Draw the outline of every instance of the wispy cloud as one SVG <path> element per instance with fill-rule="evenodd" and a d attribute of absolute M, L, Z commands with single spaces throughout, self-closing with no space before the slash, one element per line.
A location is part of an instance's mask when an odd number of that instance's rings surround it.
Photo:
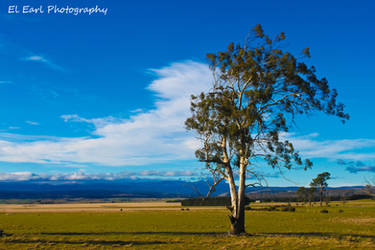
<path fill-rule="evenodd" d="M 132 113 L 136 113 L 143 112 L 143 109 L 139 108 L 137 109 L 129 111 Z"/>
<path fill-rule="evenodd" d="M 184 121 L 190 114 L 190 94 L 197 94 L 207 89 L 210 85 L 210 75 L 207 65 L 194 62 L 186 62 L 184 63 L 176 63 L 162 69 L 152 70 L 158 79 L 150 83 L 148 89 L 152 91 L 157 98 L 155 102 L 156 109 L 135 113 L 128 119 L 116 119 L 112 117 L 89 119 L 81 117 L 76 114 L 62 115 L 65 122 L 83 122 L 93 124 L 94 130 L 90 138 L 60 138 L 56 140 L 37 140 L 30 142 L 13 142 L 0 139 L 0 161 L 13 162 L 56 163 L 72 162 L 77 163 L 90 163 L 107 166 L 120 166 L 143 165 L 179 160 L 194 159 L 195 143 L 194 135 L 185 132 Z"/>
<path fill-rule="evenodd" d="M 43 56 L 39 55 L 34 55 L 23 58 L 23 60 L 28 61 L 36 62 L 41 63 L 47 66 L 52 69 L 60 71 L 64 71 L 64 69 L 60 66 L 54 63 L 50 60 Z"/>
<path fill-rule="evenodd" d="M 18 136 L 18 140 L 14 140 L 0 137 L 0 161 L 11 162 L 52 163 L 62 164 L 69 163 L 83 164 L 87 163 L 104 166 L 135 166 L 169 162 L 181 160 L 192 160 L 198 144 L 194 134 L 187 132 L 184 127 L 184 121 L 190 114 L 190 95 L 199 93 L 208 90 L 211 82 L 208 65 L 189 61 L 182 63 L 174 63 L 167 67 L 152 70 L 156 77 L 147 88 L 155 95 L 155 109 L 143 111 L 139 110 L 127 119 L 120 119 L 112 117 L 96 118 L 85 118 L 75 114 L 66 114 L 60 117 L 66 122 L 79 122 L 91 124 L 94 128 L 90 137 L 64 138 L 42 138 L 34 137 L 33 141 L 21 140 L 22 135 Z M 370 159 L 375 159 L 375 139 L 357 139 L 321 140 L 317 133 L 303 136 L 289 133 L 282 135 L 293 142 L 295 147 L 303 157 L 313 158 L 365 160 Z"/>
<path fill-rule="evenodd" d="M 365 166 L 359 167 L 353 166 L 349 166 L 345 168 L 347 169 L 346 170 L 351 173 L 366 172 L 370 172 L 375 173 L 375 166 Z"/>
<path fill-rule="evenodd" d="M 15 130 L 20 129 L 20 127 L 16 126 L 9 126 L 8 129 L 11 130 Z"/>
<path fill-rule="evenodd" d="M 130 172 L 108 173 L 86 173 L 83 171 L 79 171 L 75 172 L 67 173 L 43 174 L 28 172 L 20 172 L 0 173 L 0 181 L 80 181 L 101 180 L 110 181 L 114 180 L 133 179 L 150 179 L 170 177 L 176 177 L 181 178 L 194 176 L 198 175 L 194 172 L 190 171 L 152 171 Z"/>
<path fill-rule="evenodd" d="M 36 177 L 35 176 L 33 173 L 29 172 L 14 172 L 10 173 L 1 173 L 0 176 L 0 181 L 27 181 L 32 180 Z"/>
<path fill-rule="evenodd" d="M 69 114 L 67 115 L 62 115 L 61 118 L 66 122 L 79 122 L 92 124 L 97 128 L 103 127 L 110 124 L 119 123 L 124 122 L 124 120 L 113 118 L 115 117 L 108 116 L 110 117 L 101 118 L 97 118 L 89 119 L 81 117 L 76 114 Z"/>
<path fill-rule="evenodd" d="M 371 172 L 375 173 L 375 166 L 366 165 L 364 162 L 360 161 L 347 161 L 342 159 L 338 159 L 337 162 L 338 165 L 341 165 L 347 167 L 344 169 L 351 173 L 366 172 Z"/>
<path fill-rule="evenodd" d="M 37 122 L 33 121 L 26 120 L 28 121 L 25 121 L 26 123 L 33 126 L 36 126 L 41 125 Z"/>
<path fill-rule="evenodd" d="M 48 136 L 30 135 L 24 135 L 12 133 L 7 133 L 1 132 L 0 135 L 0 141 L 16 142 L 21 143 L 21 142 L 34 141 L 40 141 L 44 140 L 51 141 L 60 141 L 61 139 L 61 137 Z M 17 127 L 15 128 L 19 129 L 19 127 Z"/>
<path fill-rule="evenodd" d="M 287 134 L 282 135 L 292 142 L 294 146 L 304 157 L 313 158 L 326 158 L 332 160 L 340 159 L 351 160 L 360 160 L 375 159 L 375 139 L 368 139 L 364 138 L 358 139 L 350 139 L 328 140 L 323 140 L 319 139 L 319 134 L 317 133 L 302 136 L 298 136 L 292 133 Z"/>

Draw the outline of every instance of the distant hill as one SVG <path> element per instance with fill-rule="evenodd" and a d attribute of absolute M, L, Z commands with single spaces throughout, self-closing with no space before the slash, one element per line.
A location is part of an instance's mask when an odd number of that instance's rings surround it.
<path fill-rule="evenodd" d="M 27 181 L 5 182 L 0 182 L 0 199 L 74 199 L 81 198 L 85 199 L 138 198 L 164 198 L 187 197 L 199 197 L 200 194 L 205 195 L 208 191 L 208 184 L 204 181 L 200 181 L 192 182 L 180 180 L 135 180 L 125 179 L 127 180 L 105 181 L 91 181 L 59 182 L 39 182 Z M 247 193 L 250 198 L 258 199 L 268 197 L 276 197 L 295 196 L 295 192 L 299 187 L 263 187 L 259 188 L 248 188 Z M 357 186 L 353 187 L 349 187 L 329 188 L 329 193 L 333 195 L 353 194 L 360 193 L 363 186 Z M 222 183 L 216 187 L 216 191 L 212 196 L 227 196 L 229 193 L 228 184 Z"/>
<path fill-rule="evenodd" d="M 197 197 L 201 191 L 205 195 L 208 191 L 208 186 L 206 182 L 202 181 L 192 182 L 177 180 L 126 180 L 117 181 L 86 181 L 64 182 L 39 182 L 27 181 L 5 182 L 0 182 L 0 199 L 46 199 L 79 198 L 153 198 L 190 197 Z M 222 184 L 217 186 L 217 194 L 228 192 L 227 184 Z"/>

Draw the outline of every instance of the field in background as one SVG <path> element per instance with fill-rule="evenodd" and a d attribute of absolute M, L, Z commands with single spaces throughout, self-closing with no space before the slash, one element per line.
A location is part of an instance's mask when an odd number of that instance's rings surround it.
<path fill-rule="evenodd" d="M 141 202 L 107 203 L 76 203 L 54 204 L 0 204 L 0 213 L 10 213 L 45 212 L 118 212 L 146 210 L 152 209 L 161 210 L 179 210 L 181 206 L 181 203 L 173 203 L 161 202 L 155 201 L 157 202 Z"/>
<path fill-rule="evenodd" d="M 236 237 L 226 235 L 229 227 L 228 213 L 224 207 L 192 207 L 182 210 L 178 203 L 152 202 L 126 203 L 74 204 L 26 205 L 0 205 L 0 227 L 6 235 L 0 238 L 0 249 L 33 249 L 37 248 L 60 249 L 73 249 L 82 248 L 89 249 L 136 248 L 143 249 L 147 248 L 180 249 L 227 249 L 262 249 L 266 248 L 281 249 L 292 249 L 301 248 L 305 249 L 350 248 L 375 249 L 375 201 L 364 200 L 342 203 L 333 201 L 327 209 L 329 213 L 321 213 L 322 208 L 317 206 L 311 207 L 297 207 L 295 212 L 267 211 L 246 211 L 246 229 L 249 235 Z M 274 203 L 264 204 L 250 204 L 254 208 L 259 208 L 275 205 Z"/>

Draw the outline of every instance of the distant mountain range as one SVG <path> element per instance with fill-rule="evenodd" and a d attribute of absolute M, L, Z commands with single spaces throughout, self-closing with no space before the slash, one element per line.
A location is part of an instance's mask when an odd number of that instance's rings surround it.
<path fill-rule="evenodd" d="M 124 198 L 164 198 L 187 197 L 197 197 L 204 195 L 208 192 L 208 184 L 204 181 L 200 181 L 192 182 L 180 180 L 135 180 L 125 179 L 127 180 L 105 181 L 93 181 L 61 182 L 36 182 L 30 181 L 0 182 L 0 199 L 75 199 L 80 198 L 85 199 Z M 262 187 L 260 188 L 248 188 L 247 192 L 249 196 L 255 196 L 259 194 L 284 193 L 295 192 L 299 187 Z M 225 196 L 229 194 L 228 184 L 222 183 L 216 187 L 216 191 L 212 196 Z M 333 191 L 336 190 L 342 192 L 346 190 L 360 190 L 364 186 L 354 186 L 350 187 L 329 188 Z"/>

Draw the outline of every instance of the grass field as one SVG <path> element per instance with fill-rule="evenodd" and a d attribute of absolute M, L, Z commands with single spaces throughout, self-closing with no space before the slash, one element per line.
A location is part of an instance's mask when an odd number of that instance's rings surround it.
<path fill-rule="evenodd" d="M 36 211 L 34 206 L 29 206 L 32 211 L 25 210 L 14 212 L 0 212 L 0 228 L 7 234 L 0 239 L 0 249 L 77 249 L 81 248 L 90 249 L 134 248 L 143 249 L 157 248 L 170 249 L 266 249 L 345 249 L 350 248 L 375 249 L 375 201 L 356 201 L 346 203 L 343 207 L 342 203 L 332 203 L 327 209 L 329 213 L 321 213 L 321 207 L 297 207 L 296 212 L 264 211 L 246 211 L 246 227 L 248 235 L 236 237 L 226 235 L 229 227 L 228 213 L 225 209 L 211 208 L 192 208 L 188 211 L 182 211 L 176 204 L 164 203 L 156 204 L 101 204 L 96 207 L 107 206 L 101 210 L 92 210 L 93 204 L 80 204 L 78 208 L 64 212 L 53 210 L 43 209 Z M 266 206 L 269 204 L 257 204 L 252 207 Z M 70 205 L 61 205 L 59 209 L 66 208 Z"/>

